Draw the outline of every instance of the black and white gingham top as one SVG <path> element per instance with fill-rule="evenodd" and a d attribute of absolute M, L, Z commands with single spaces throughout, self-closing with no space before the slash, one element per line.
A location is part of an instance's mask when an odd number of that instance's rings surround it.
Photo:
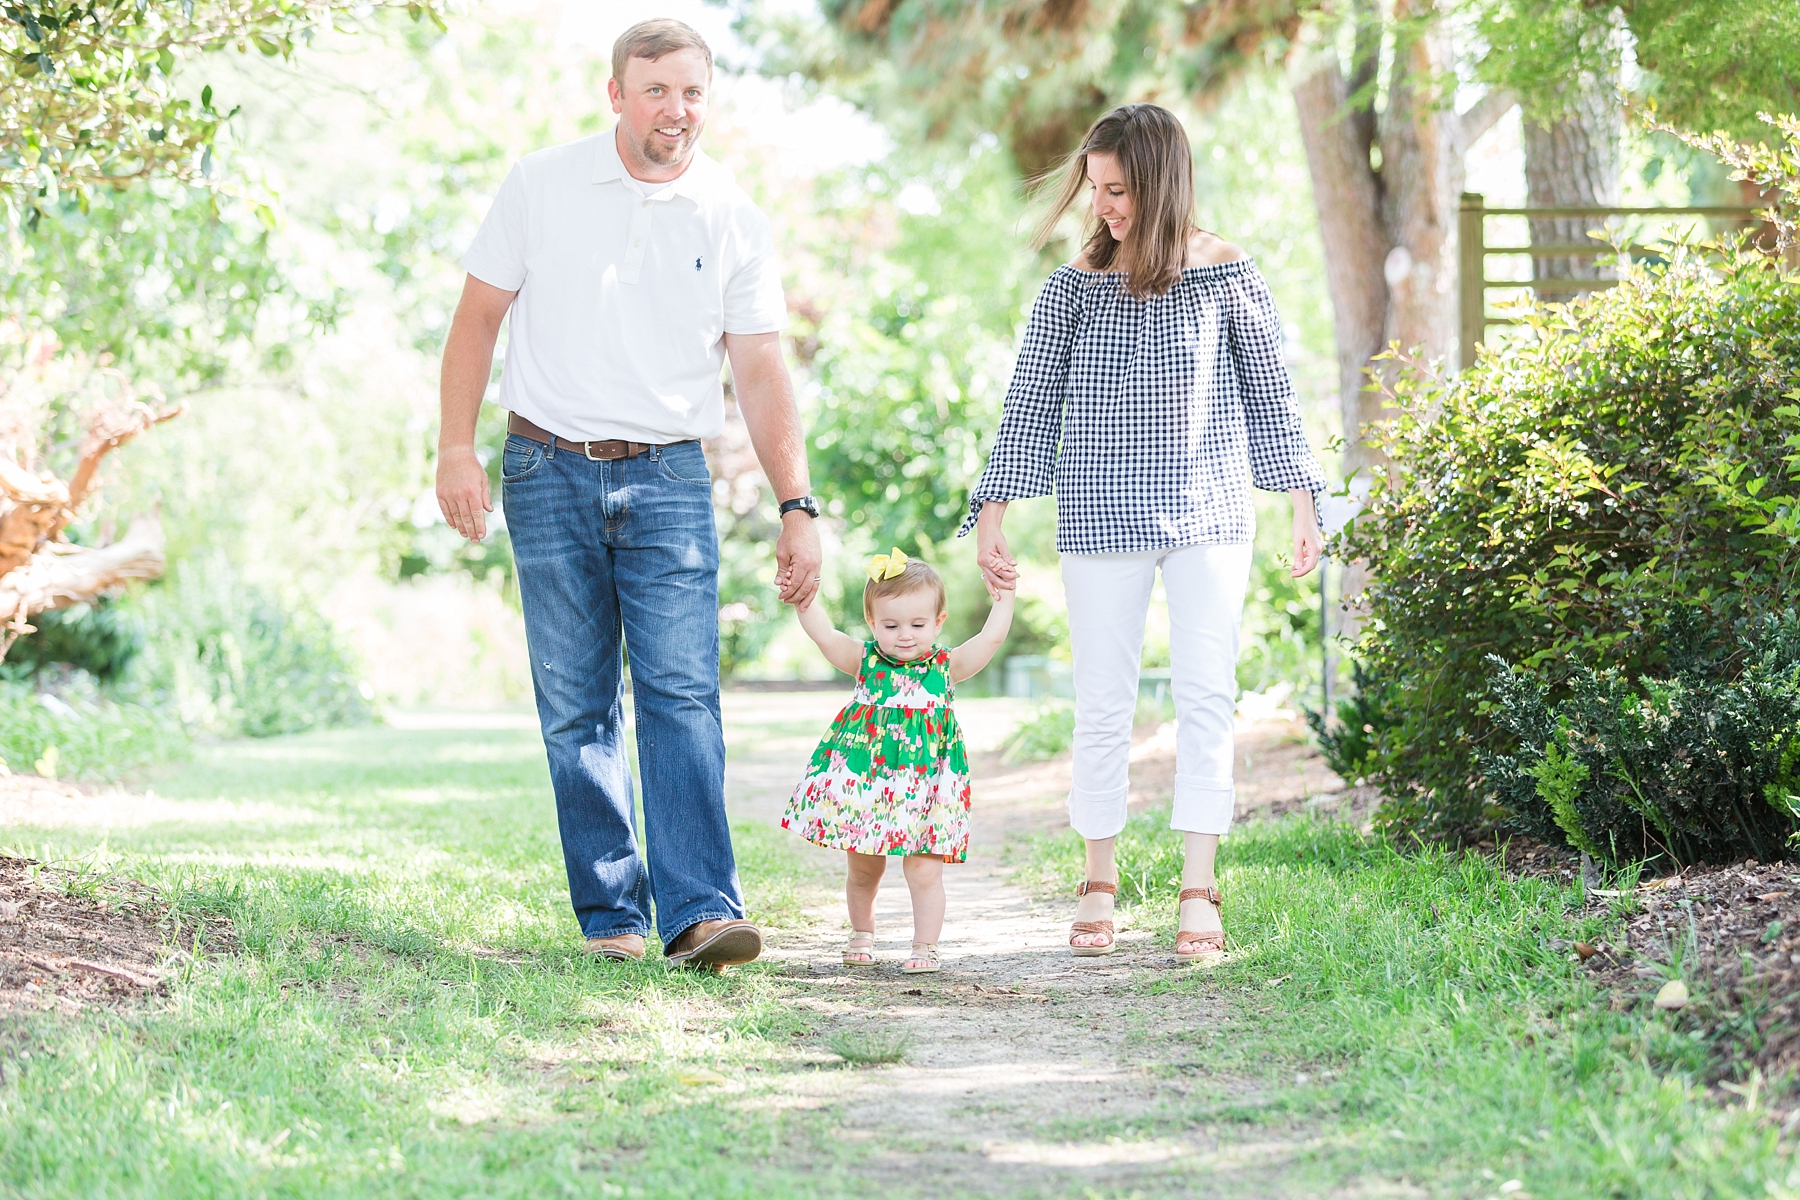
<path fill-rule="evenodd" d="M 983 503 L 1056 493 L 1058 500 L 1057 550 L 1066 553 L 1118 553 L 1189 545 L 1250 542 L 1256 527 L 1250 489 L 1324 491 L 1327 481 L 1304 435 L 1283 356 L 1280 324 L 1269 289 L 1251 260 L 1187 268 L 1168 294 L 1139 301 L 1125 292 L 1123 275 L 1060 267 L 1051 275 L 1033 306 L 989 461 L 971 495 L 970 514 L 958 536 L 971 530 Z"/>

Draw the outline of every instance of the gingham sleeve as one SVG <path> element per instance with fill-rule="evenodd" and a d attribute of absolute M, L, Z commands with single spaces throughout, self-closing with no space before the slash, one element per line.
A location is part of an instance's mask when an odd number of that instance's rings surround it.
<path fill-rule="evenodd" d="M 1284 359 L 1280 321 L 1269 288 L 1258 270 L 1254 266 L 1232 277 L 1223 297 L 1228 313 L 1232 354 L 1245 416 L 1252 481 L 1256 487 L 1272 491 L 1306 490 L 1318 495 L 1328 487 L 1324 474 L 1303 430 L 1291 378 Z"/>
<path fill-rule="evenodd" d="M 1060 269 L 1049 277 L 1034 303 L 1005 398 L 1002 419 L 986 466 L 970 495 L 969 515 L 958 532 L 959 538 L 973 529 L 984 502 L 1005 501 L 1051 494 L 1054 488 L 1054 466 L 1062 430 L 1071 348 L 1079 321 L 1080 301 L 1078 276 L 1072 270 Z"/>

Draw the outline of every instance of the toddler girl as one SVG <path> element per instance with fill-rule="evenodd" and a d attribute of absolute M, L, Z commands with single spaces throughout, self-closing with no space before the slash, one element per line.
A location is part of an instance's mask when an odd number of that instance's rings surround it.
<path fill-rule="evenodd" d="M 943 863 L 965 861 L 969 836 L 970 787 L 962 734 L 951 706 L 955 684 L 979 672 L 999 649 L 1011 624 L 1015 593 L 1001 590 L 979 635 L 951 650 L 935 642 L 947 617 L 945 588 L 936 571 L 896 550 L 870 560 L 862 605 L 874 640 L 862 643 L 835 629 L 818 603 L 798 610 L 799 623 L 834 667 L 855 677 L 855 692 L 814 753 L 808 773 L 791 798 L 781 823 L 819 846 L 848 852 L 847 899 L 852 935 L 843 952 L 844 965 L 861 966 L 875 963 L 873 905 L 889 856 L 902 856 L 914 914 L 913 951 L 900 968 L 905 973 L 935 972 L 939 969 L 937 943 L 944 917 Z"/>

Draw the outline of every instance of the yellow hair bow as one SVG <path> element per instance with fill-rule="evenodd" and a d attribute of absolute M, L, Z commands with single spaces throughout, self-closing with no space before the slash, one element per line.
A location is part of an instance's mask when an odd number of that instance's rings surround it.
<path fill-rule="evenodd" d="M 869 561 L 866 567 L 867 574 L 871 580 L 877 582 L 898 577 L 904 570 L 909 558 L 900 550 L 895 547 L 890 554 L 876 554 Z"/>

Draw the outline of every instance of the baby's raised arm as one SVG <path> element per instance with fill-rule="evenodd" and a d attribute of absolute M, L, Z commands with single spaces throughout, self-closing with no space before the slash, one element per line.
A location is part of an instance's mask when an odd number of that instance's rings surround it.
<path fill-rule="evenodd" d="M 824 611 L 824 606 L 815 599 L 813 603 L 795 611 L 803 629 L 819 648 L 828 662 L 842 672 L 854 676 L 860 668 L 863 649 L 863 643 L 837 630 Z"/>
<path fill-rule="evenodd" d="M 960 682 L 980 672 L 991 660 L 1004 642 L 1009 631 L 1015 604 L 1016 589 L 1008 588 L 999 592 L 981 631 L 977 635 L 950 651 L 949 669 L 953 682 Z"/>

